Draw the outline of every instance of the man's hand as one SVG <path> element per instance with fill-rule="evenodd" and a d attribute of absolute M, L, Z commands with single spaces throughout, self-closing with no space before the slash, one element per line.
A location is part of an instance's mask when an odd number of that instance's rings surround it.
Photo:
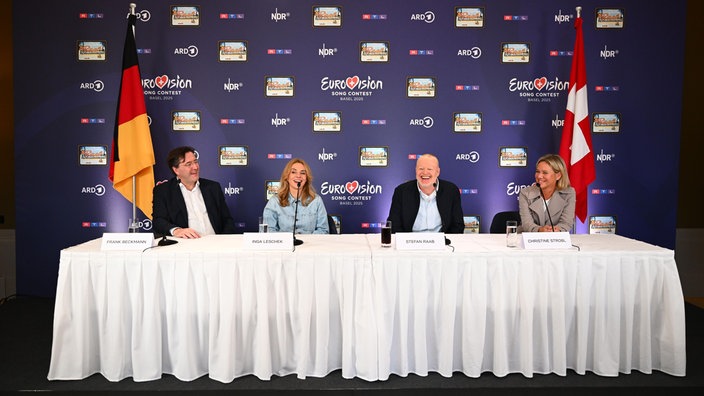
<path fill-rule="evenodd" d="M 198 232 L 191 228 L 178 228 L 173 231 L 173 236 L 180 238 L 189 239 L 194 239 L 202 237 L 198 234 Z"/>

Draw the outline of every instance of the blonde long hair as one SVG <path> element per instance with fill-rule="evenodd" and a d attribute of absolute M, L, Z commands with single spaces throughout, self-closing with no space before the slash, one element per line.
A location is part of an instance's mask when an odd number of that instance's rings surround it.
<path fill-rule="evenodd" d="M 307 206 L 317 196 L 314 188 L 312 185 L 314 179 L 309 165 L 302 158 L 292 158 L 286 165 L 282 172 L 278 191 L 277 195 L 278 195 L 279 204 L 283 207 L 289 206 L 289 201 L 288 197 L 290 193 L 290 187 L 288 181 L 288 177 L 294 164 L 299 163 L 304 166 L 304 169 L 306 173 L 306 183 L 301 188 L 299 194 L 299 198 L 304 206 Z"/>

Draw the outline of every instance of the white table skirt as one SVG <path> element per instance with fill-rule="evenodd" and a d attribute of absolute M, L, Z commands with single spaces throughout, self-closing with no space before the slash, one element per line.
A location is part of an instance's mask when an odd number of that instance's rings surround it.
<path fill-rule="evenodd" d="M 295 252 L 259 252 L 242 250 L 242 235 L 212 236 L 142 252 L 101 252 L 99 239 L 61 251 L 54 322 L 54 333 L 49 380 L 83 379 L 97 372 L 112 382 L 131 377 L 136 381 L 155 380 L 165 373 L 187 381 L 205 375 L 225 383 L 250 373 L 265 381 L 273 375 L 322 376 L 341 368 L 343 377 L 382 381 L 393 375 L 461 372 L 473 378 L 488 370 L 498 376 L 516 372 L 530 377 L 535 373 L 566 374 L 566 369 L 612 376 L 637 370 L 647 373 L 658 370 L 677 376 L 686 375 L 684 300 L 672 251 L 614 235 L 573 235 L 573 241 L 582 251 L 529 251 L 506 248 L 503 235 L 451 235 L 456 250 L 403 252 L 379 246 L 379 235 L 307 235 Z"/>
<path fill-rule="evenodd" d="M 158 379 L 165 372 L 183 380 L 192 380 L 206 374 L 224 383 L 249 373 L 266 380 L 273 375 L 323 376 L 342 367 L 344 377 L 370 377 L 363 371 L 355 371 L 355 367 L 376 367 L 376 351 L 364 347 L 376 344 L 376 332 L 364 324 L 372 313 L 370 253 L 363 235 L 326 236 L 298 237 L 307 241 L 294 252 L 261 252 L 240 250 L 241 236 L 214 236 L 196 240 L 179 240 L 179 244 L 146 252 L 100 252 L 99 240 L 61 251 L 54 324 L 54 336 L 49 379 L 81 379 L 98 372 L 113 382 L 132 376 L 136 382 Z"/>
<path fill-rule="evenodd" d="M 581 374 L 590 371 L 603 376 L 614 376 L 636 370 L 646 373 L 658 370 L 677 376 L 685 376 L 685 325 L 683 297 L 673 252 L 619 236 L 595 235 L 572 235 L 573 243 L 580 246 L 581 251 L 532 251 L 505 247 L 505 236 L 480 235 L 471 237 L 451 236 L 456 251 L 432 252 L 401 252 L 378 247 L 378 236 L 370 236 L 375 286 L 375 304 L 379 342 L 379 379 L 387 379 L 391 373 L 405 376 L 411 372 L 422 376 L 434 371 L 448 377 L 457 371 L 473 378 L 490 371 L 498 377 L 517 372 L 531 378 L 535 372 L 565 375 L 569 368 Z"/>

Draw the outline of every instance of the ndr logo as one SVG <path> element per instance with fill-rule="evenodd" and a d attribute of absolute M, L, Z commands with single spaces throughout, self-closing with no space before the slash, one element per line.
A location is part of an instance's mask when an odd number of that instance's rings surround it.
<path fill-rule="evenodd" d="M 291 119 L 289 118 L 279 118 L 278 113 L 276 113 L 274 118 L 271 119 L 271 125 L 276 127 L 277 128 L 280 126 L 287 126 L 287 123 L 290 123 Z"/>
<path fill-rule="evenodd" d="M 558 14 L 554 16 L 554 22 L 558 23 L 558 24 L 570 22 L 573 18 L 573 15 L 563 15 L 561 9 L 558 12 Z"/>
<path fill-rule="evenodd" d="M 560 119 L 558 114 L 555 118 L 556 119 L 552 120 L 552 127 L 556 129 L 558 128 L 562 128 L 564 125 L 564 119 Z"/>
<path fill-rule="evenodd" d="M 277 9 L 276 7 L 275 12 L 271 13 L 271 20 L 275 21 L 276 22 L 282 21 L 286 21 L 289 16 L 290 18 L 290 13 L 286 12 L 287 13 L 282 13 L 278 12 L 278 7 Z"/>
<path fill-rule="evenodd" d="M 613 58 L 615 58 L 617 54 L 618 56 L 619 50 L 608 50 L 607 46 L 605 45 L 603 50 L 600 51 L 600 57 L 604 59 Z"/>
<path fill-rule="evenodd" d="M 615 154 L 605 154 L 602 148 L 600 152 L 600 153 L 596 155 L 596 160 L 602 163 L 605 162 L 609 162 L 613 160 L 615 158 Z"/>
<path fill-rule="evenodd" d="M 323 148 L 322 152 L 318 154 L 318 160 L 323 162 L 328 161 L 334 160 L 338 155 L 335 151 L 335 153 L 329 153 L 325 152 L 325 149 Z"/>
<path fill-rule="evenodd" d="M 228 196 L 237 195 L 241 194 L 242 190 L 243 192 L 243 187 L 233 187 L 230 182 L 228 182 L 228 186 L 224 188 L 224 194 Z"/>
<path fill-rule="evenodd" d="M 318 55 L 324 58 L 327 56 L 333 56 L 338 52 L 338 48 L 326 48 L 324 42 L 321 49 L 320 47 L 318 50 Z"/>
<path fill-rule="evenodd" d="M 237 91 L 242 87 L 243 83 L 239 82 L 232 82 L 229 77 L 228 80 L 224 85 L 224 90 L 228 92 Z"/>

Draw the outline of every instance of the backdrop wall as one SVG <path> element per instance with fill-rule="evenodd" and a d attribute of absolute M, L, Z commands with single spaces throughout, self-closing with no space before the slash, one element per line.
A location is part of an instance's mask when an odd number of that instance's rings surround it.
<path fill-rule="evenodd" d="M 186 143 L 199 149 L 202 176 L 220 181 L 239 231 L 254 231 L 267 197 L 267 183 L 278 180 L 287 159 L 300 156 L 312 164 L 315 189 L 322 195 L 329 213 L 340 216 L 343 233 L 373 232 L 387 214 L 394 186 L 413 177 L 415 156 L 429 151 L 440 157 L 441 177 L 455 182 L 462 190 L 463 208 L 469 222 L 479 220 L 476 232 L 488 232 L 491 217 L 500 210 L 516 210 L 519 187 L 533 183 L 534 163 L 544 153 L 557 152 L 562 128 L 574 39 L 575 5 L 583 7 L 590 117 L 598 124 L 592 133 L 598 175 L 589 193 L 589 215 L 616 220 L 616 233 L 674 249 L 684 41 L 684 26 L 661 15 L 684 16 L 685 0 L 669 2 L 668 8 L 627 0 L 617 2 L 497 1 L 479 5 L 450 1 L 338 1 L 326 4 L 310 1 L 219 1 L 175 6 L 169 1 L 145 0 L 138 3 L 137 43 L 155 154 L 157 181 L 173 176 L 163 161 L 169 149 Z M 14 1 L 13 20 L 32 20 L 14 24 L 15 130 L 18 294 L 54 295 L 59 249 L 111 232 L 125 232 L 131 215 L 131 204 L 111 188 L 101 148 L 109 149 L 113 129 L 128 3 L 72 0 L 60 2 Z M 589 223 L 577 223 L 576 233 L 590 232 Z M 140 213 L 143 232 L 152 224 Z M 455 122 L 461 118 L 481 120 L 480 124 Z"/>

